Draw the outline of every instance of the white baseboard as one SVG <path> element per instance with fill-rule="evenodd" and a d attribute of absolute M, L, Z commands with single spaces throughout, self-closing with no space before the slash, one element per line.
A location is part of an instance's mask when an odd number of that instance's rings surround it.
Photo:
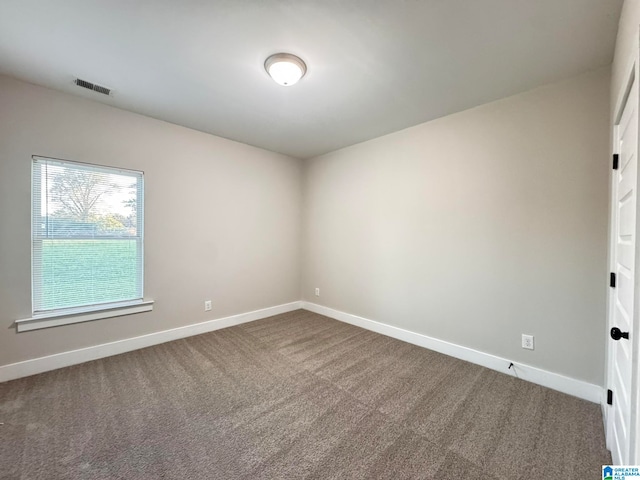
<path fill-rule="evenodd" d="M 601 403 L 603 396 L 603 388 L 597 385 L 558 374 L 535 367 L 514 362 L 514 366 L 509 370 L 510 360 L 476 350 L 396 327 L 312 303 L 303 301 L 301 308 L 347 323 L 410 343 L 501 372 L 539 385 L 596 403 Z"/>
<path fill-rule="evenodd" d="M 11 380 L 94 360 L 135 350 L 171 341 L 241 324 L 302 308 L 302 302 L 298 301 L 285 304 L 212 320 L 117 341 L 84 348 L 6 365 L 0 367 L 0 382 Z"/>
<path fill-rule="evenodd" d="M 0 367 L 0 382 L 11 380 L 135 350 L 256 320 L 302 308 L 317 313 L 385 335 L 479 365 L 574 396 L 596 403 L 604 404 L 603 399 L 605 395 L 602 387 L 535 367 L 514 362 L 512 369 L 508 369 L 510 360 L 396 327 L 308 302 L 297 301 L 281 305 L 145 335 L 15 363 Z"/>

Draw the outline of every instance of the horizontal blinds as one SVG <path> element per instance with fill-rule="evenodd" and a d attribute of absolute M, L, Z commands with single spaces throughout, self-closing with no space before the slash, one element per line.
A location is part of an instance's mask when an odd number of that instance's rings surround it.
<path fill-rule="evenodd" d="M 143 174 L 139 172 L 77 163 L 34 156 L 32 172 L 33 219 L 32 232 L 32 253 L 33 309 L 35 314 L 47 311 L 141 299 L 143 295 Z"/>

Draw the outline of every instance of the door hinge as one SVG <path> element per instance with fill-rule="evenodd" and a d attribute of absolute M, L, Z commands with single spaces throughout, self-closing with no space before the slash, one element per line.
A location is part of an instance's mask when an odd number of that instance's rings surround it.
<path fill-rule="evenodd" d="M 608 389 L 607 392 L 607 404 L 609 405 L 613 405 L 613 394 L 612 390 Z"/>
<path fill-rule="evenodd" d="M 619 161 L 619 154 L 613 154 L 613 170 L 617 170 L 618 169 Z"/>
<path fill-rule="evenodd" d="M 616 274 L 613 272 L 611 272 L 610 275 L 610 287 L 615 288 L 616 286 Z"/>

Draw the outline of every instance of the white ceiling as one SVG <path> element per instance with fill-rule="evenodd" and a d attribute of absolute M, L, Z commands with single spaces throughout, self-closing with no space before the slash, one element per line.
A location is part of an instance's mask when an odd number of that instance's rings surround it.
<path fill-rule="evenodd" d="M 0 0 L 0 73 L 185 126 L 301 158 L 308 158 L 606 65 L 611 62 L 622 0 L 138 0 Z M 280 87 L 269 78 L 262 65 L 270 54 L 283 51 L 303 57 L 309 68 L 306 76 L 294 87 Z M 115 89 L 111 98 L 78 88 L 71 82 L 76 76 Z"/>

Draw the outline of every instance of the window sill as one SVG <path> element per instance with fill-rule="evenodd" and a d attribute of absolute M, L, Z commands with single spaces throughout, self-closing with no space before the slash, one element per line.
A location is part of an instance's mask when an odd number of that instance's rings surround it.
<path fill-rule="evenodd" d="M 17 332 L 22 332 L 64 325 L 89 321 L 120 316 L 152 311 L 154 302 L 153 300 L 142 300 L 133 302 L 124 302 L 91 308 L 71 309 L 54 313 L 47 313 L 33 316 L 33 317 L 15 321 Z"/>

